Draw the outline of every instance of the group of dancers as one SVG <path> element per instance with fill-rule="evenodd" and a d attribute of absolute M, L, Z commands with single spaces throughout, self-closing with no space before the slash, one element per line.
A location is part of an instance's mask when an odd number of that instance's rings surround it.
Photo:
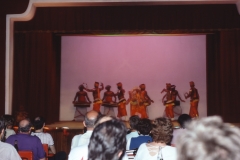
<path fill-rule="evenodd" d="M 99 82 L 94 82 L 94 89 L 88 89 L 88 87 L 83 84 L 79 86 L 79 90 L 76 94 L 73 103 L 76 106 L 84 106 L 89 105 L 93 103 L 93 110 L 100 112 L 101 105 L 106 108 L 110 108 L 117 107 L 118 109 L 117 117 L 122 118 L 127 116 L 126 105 L 130 104 L 130 116 L 137 115 L 142 118 L 148 118 L 146 108 L 154 102 L 149 96 L 146 90 L 145 84 L 142 84 L 128 92 L 130 97 L 127 99 L 124 97 L 125 91 L 121 82 L 117 83 L 117 87 L 118 89 L 117 93 L 112 92 L 110 84 L 106 86 L 103 98 L 100 97 L 100 93 L 104 88 L 104 83 L 99 84 Z M 186 102 L 180 98 L 180 96 L 175 88 L 177 86 L 167 83 L 165 88 L 163 89 L 161 93 L 166 93 L 163 97 L 162 101 L 166 108 L 165 109 L 166 116 L 174 121 L 174 116 L 173 107 L 179 105 L 180 105 L 180 101 L 177 100 L 177 96 L 182 102 Z M 184 94 L 185 98 L 186 99 L 190 97 L 190 111 L 189 113 L 192 118 L 198 117 L 198 107 L 199 97 L 198 92 L 195 86 L 194 82 L 190 81 L 190 86 L 191 88 L 189 92 Z M 93 102 L 90 101 L 87 92 L 92 92 L 93 98 Z"/>

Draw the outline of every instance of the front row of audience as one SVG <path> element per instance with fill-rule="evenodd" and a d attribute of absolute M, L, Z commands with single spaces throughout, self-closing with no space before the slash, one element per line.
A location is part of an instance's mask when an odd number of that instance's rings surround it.
<path fill-rule="evenodd" d="M 72 148 L 72 149 L 67 160 L 127 160 L 126 147 L 132 147 L 137 150 L 137 152 L 134 159 L 139 160 L 240 160 L 240 131 L 238 127 L 234 127 L 224 123 L 220 117 L 214 116 L 190 121 L 187 117 L 183 118 L 189 123 L 182 123 L 181 126 L 182 130 L 179 132 L 173 148 L 171 145 L 171 141 L 174 136 L 172 122 L 167 118 L 157 118 L 152 122 L 145 119 L 140 119 L 136 116 L 130 118 L 130 125 L 134 134 L 128 134 L 133 136 L 132 137 L 127 135 L 127 129 L 123 122 L 113 117 L 103 116 L 98 115 L 95 121 L 94 128 L 89 140 L 83 145 Z M 17 143 L 20 150 L 28 150 L 35 147 L 39 149 L 33 149 L 34 155 L 34 160 L 44 160 L 43 152 L 40 139 L 35 136 L 30 135 L 30 120 L 24 120 L 19 123 L 19 133 L 15 135 L 11 135 L 6 141 L 7 143 L 0 142 L 0 156 L 5 160 L 19 160 L 21 159 L 13 146 Z M 3 119 L 0 119 L 0 137 L 2 140 L 5 130 L 5 123 Z M 139 137 L 141 144 L 135 142 L 135 138 Z M 138 136 L 134 133 L 139 132 Z M 61 157 L 65 159 L 64 154 Z M 145 138 L 147 137 L 151 137 L 151 139 Z M 130 144 L 134 142 L 134 146 Z M 35 121 L 40 119 L 38 117 Z M 126 144 L 128 140 L 129 145 Z M 13 145 L 6 144 L 8 143 Z"/>

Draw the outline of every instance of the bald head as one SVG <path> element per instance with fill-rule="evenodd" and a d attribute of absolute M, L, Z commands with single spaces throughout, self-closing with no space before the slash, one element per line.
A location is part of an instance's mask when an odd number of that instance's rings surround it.
<path fill-rule="evenodd" d="M 22 133 L 29 133 L 29 132 L 31 128 L 31 124 L 29 120 L 27 119 L 23 119 L 25 120 L 21 120 L 19 123 L 19 131 Z"/>
<path fill-rule="evenodd" d="M 85 115 L 84 124 L 87 128 L 87 129 L 91 129 L 94 128 L 94 125 L 98 117 L 99 113 L 93 110 L 91 111 L 90 111 Z"/>
<path fill-rule="evenodd" d="M 113 119 L 113 117 L 109 116 L 104 116 L 99 119 L 98 120 L 95 125 L 95 127 L 100 124 L 102 123 Z"/>

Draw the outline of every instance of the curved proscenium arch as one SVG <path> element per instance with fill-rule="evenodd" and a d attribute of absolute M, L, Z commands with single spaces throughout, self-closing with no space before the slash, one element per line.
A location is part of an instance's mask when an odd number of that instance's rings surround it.
<path fill-rule="evenodd" d="M 78 6 L 106 6 L 129 5 L 169 5 L 173 4 L 175 5 L 186 4 L 184 5 L 191 4 L 236 4 L 236 5 L 240 14 L 240 0 L 207 0 L 209 1 L 203 0 L 150 0 L 152 1 L 146 0 L 91 0 L 30 0 L 27 9 L 24 13 L 20 14 L 11 14 L 7 15 L 6 20 L 6 61 L 5 92 L 5 114 L 12 114 L 12 101 L 13 79 L 13 62 L 14 52 L 13 48 L 14 44 L 14 21 L 29 21 L 34 17 L 35 13 L 37 7 L 62 7 L 67 6 L 65 7 Z"/>

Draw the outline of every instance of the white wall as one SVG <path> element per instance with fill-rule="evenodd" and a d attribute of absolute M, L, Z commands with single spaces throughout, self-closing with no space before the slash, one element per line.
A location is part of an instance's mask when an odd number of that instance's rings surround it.
<path fill-rule="evenodd" d="M 72 104 L 73 98 L 78 90 L 78 86 L 83 83 L 87 83 L 89 88 L 93 88 L 94 81 L 102 82 L 106 85 L 111 85 L 114 92 L 117 91 L 116 83 L 123 82 L 123 88 L 128 91 L 142 83 L 146 83 L 146 89 L 150 97 L 156 102 L 148 107 L 148 113 L 151 120 L 162 115 L 165 108 L 161 102 L 161 98 L 165 95 L 160 93 L 167 83 L 174 84 L 182 98 L 184 98 L 183 93 L 188 92 L 190 88 L 189 81 L 194 81 L 200 95 L 199 110 L 200 117 L 207 116 L 206 97 L 206 35 L 152 36 L 141 36 L 62 36 L 61 70 L 60 115 L 60 120 L 73 120 L 75 109 Z M 183 113 L 189 113 L 189 98 L 185 103 L 181 103 Z M 92 93 L 87 93 L 92 101 Z M 124 98 L 129 98 L 127 93 Z M 127 105 L 128 116 L 130 113 Z M 104 89 L 101 93 L 103 96 Z M 88 110 L 92 108 L 91 106 Z"/>

